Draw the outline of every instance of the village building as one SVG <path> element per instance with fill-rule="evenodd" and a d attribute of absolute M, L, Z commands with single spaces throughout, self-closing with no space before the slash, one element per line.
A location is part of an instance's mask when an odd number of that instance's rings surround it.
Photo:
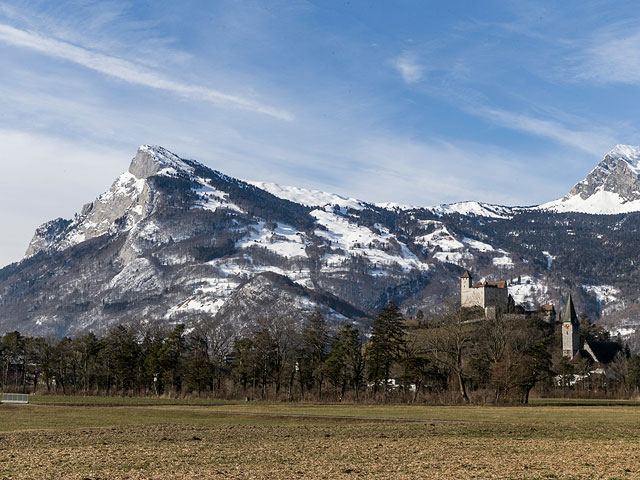
<path fill-rule="evenodd" d="M 556 311 L 554 305 L 550 304 L 547 304 L 540 307 L 540 311 L 543 315 L 544 319 L 549 323 L 551 323 L 555 322 L 556 318 Z"/>
<path fill-rule="evenodd" d="M 592 381 L 593 378 L 608 379 L 614 378 L 613 370 L 610 368 L 617 355 L 622 349 L 622 345 L 614 341 L 597 341 L 584 339 L 580 331 L 580 324 L 571 295 L 569 295 L 564 315 L 558 318 L 554 305 L 543 305 L 535 310 L 527 310 L 524 306 L 515 304 L 513 297 L 509 294 L 508 283 L 504 281 L 495 281 L 491 282 L 484 280 L 474 284 L 470 273 L 466 270 L 460 278 L 460 302 L 461 308 L 475 309 L 481 308 L 485 311 L 483 317 L 478 316 L 474 321 L 480 321 L 499 316 L 506 321 L 516 321 L 527 318 L 537 318 L 549 323 L 561 322 L 562 338 L 562 356 L 575 365 L 582 364 L 581 369 L 584 373 L 575 373 L 569 381 L 569 386 L 578 381 Z M 555 378 L 558 384 L 564 381 L 560 375 Z"/>
<path fill-rule="evenodd" d="M 594 373 L 604 373 L 607 365 L 613 361 L 617 353 L 621 351 L 622 347 L 619 343 L 611 341 L 587 341 L 581 342 L 580 327 L 571 295 L 570 294 L 568 301 L 562 325 L 562 346 L 563 356 L 575 362 L 585 358 L 592 365 Z"/>

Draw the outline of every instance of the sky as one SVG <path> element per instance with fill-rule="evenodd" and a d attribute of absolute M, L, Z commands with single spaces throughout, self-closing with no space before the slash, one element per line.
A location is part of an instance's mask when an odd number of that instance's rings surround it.
<path fill-rule="evenodd" d="M 636 113 L 640 90 L 640 13 L 635 2 L 579 1 L 395 1 L 234 1 L 216 0 L 56 1 L 0 1 L 0 217 L 0 266 L 20 260 L 37 225 L 58 217 L 69 218 L 106 189 L 129 164 L 140 144 L 155 144 L 236 177 L 335 192 L 368 201 L 426 205 L 472 200 L 509 205 L 534 205 L 560 197 L 587 174 L 616 143 L 640 145 L 640 119 Z"/>

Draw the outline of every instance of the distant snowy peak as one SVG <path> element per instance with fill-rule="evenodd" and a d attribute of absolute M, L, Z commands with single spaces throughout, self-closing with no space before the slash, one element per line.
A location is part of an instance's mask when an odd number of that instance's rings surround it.
<path fill-rule="evenodd" d="M 539 208 L 560 212 L 578 212 L 594 214 L 616 214 L 640 211 L 640 148 L 634 146 L 616 145 L 593 170 L 589 173 L 585 179 L 575 185 L 565 197 L 539 206 Z"/>
<path fill-rule="evenodd" d="M 640 147 L 618 144 L 605 156 L 622 159 L 626 161 L 633 166 L 638 174 L 638 165 L 640 162 Z"/>
<path fill-rule="evenodd" d="M 402 204 L 395 202 L 383 202 L 381 203 L 375 203 L 375 206 L 382 208 L 386 210 L 397 211 L 395 210 L 403 211 L 414 210 L 424 208 L 419 206 Z"/>
<path fill-rule="evenodd" d="M 426 207 L 426 209 L 431 211 L 438 216 L 454 214 L 479 216 L 495 218 L 510 218 L 513 214 L 513 208 L 509 207 L 472 201 L 467 201 L 465 202 L 461 202 L 449 204 L 443 204 L 432 207 Z"/>
<path fill-rule="evenodd" d="M 332 193 L 289 186 L 285 186 L 273 183 L 254 181 L 246 182 L 264 190 L 280 198 L 311 207 L 320 207 L 337 205 L 344 209 L 362 210 L 373 205 L 380 208 L 393 211 L 397 210 L 402 211 L 425 209 L 439 216 L 454 214 L 479 216 L 495 218 L 510 218 L 513 214 L 513 209 L 509 207 L 478 202 L 470 201 L 427 207 L 389 202 L 371 204 L 361 200 Z"/>
<path fill-rule="evenodd" d="M 360 210 L 365 209 L 368 203 L 349 197 L 347 197 L 337 194 L 314 190 L 305 189 L 291 186 L 285 186 L 273 183 L 253 181 L 246 182 L 268 192 L 277 197 L 297 203 L 302 205 L 311 207 L 331 205 L 337 205 L 342 208 L 346 208 Z"/>

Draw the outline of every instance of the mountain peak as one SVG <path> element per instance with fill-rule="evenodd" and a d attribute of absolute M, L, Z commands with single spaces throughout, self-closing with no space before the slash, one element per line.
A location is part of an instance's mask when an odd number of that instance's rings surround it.
<path fill-rule="evenodd" d="M 610 151 L 608 153 L 605 157 L 620 158 L 634 165 L 635 166 L 640 160 L 640 147 L 620 144 L 618 144 Z"/>
<path fill-rule="evenodd" d="M 168 150 L 160 146 L 154 145 L 143 145 L 138 148 L 137 152 L 130 165 L 129 172 L 139 179 L 145 179 L 149 177 L 163 173 L 167 174 L 174 175 L 181 171 L 192 174 L 193 168 L 182 159 Z"/>
<path fill-rule="evenodd" d="M 575 185 L 566 196 L 560 199 L 541 205 L 540 208 L 552 210 L 559 212 L 579 212 L 595 214 L 616 214 L 640 211 L 640 147 L 618 144 L 604 156 L 603 160 L 588 174 L 586 178 Z"/>

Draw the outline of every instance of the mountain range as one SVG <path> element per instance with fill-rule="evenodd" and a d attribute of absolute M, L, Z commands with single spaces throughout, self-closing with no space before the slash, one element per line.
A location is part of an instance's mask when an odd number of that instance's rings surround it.
<path fill-rule="evenodd" d="M 640 148 L 618 145 L 563 198 L 534 207 L 510 207 L 471 201 L 425 207 L 370 203 L 330 193 L 235 179 L 193 160 L 184 159 L 158 146 L 140 146 L 127 171 L 118 177 L 109 190 L 84 206 L 73 219 L 55 219 L 37 228 L 23 260 L 0 269 L 0 332 L 16 330 L 33 335 L 69 336 L 88 331 L 102 332 L 117 324 L 185 323 L 190 329 L 205 321 L 235 329 L 240 334 L 265 320 L 286 317 L 299 321 L 319 310 L 335 325 L 348 321 L 365 324 L 390 300 L 397 302 L 407 316 L 449 308 L 458 302 L 459 275 L 469 269 L 477 280 L 507 280 L 515 302 L 532 309 L 543 303 L 554 303 L 558 311 L 571 292 L 579 310 L 639 347 L 636 318 L 640 309 L 640 243 Z"/>

